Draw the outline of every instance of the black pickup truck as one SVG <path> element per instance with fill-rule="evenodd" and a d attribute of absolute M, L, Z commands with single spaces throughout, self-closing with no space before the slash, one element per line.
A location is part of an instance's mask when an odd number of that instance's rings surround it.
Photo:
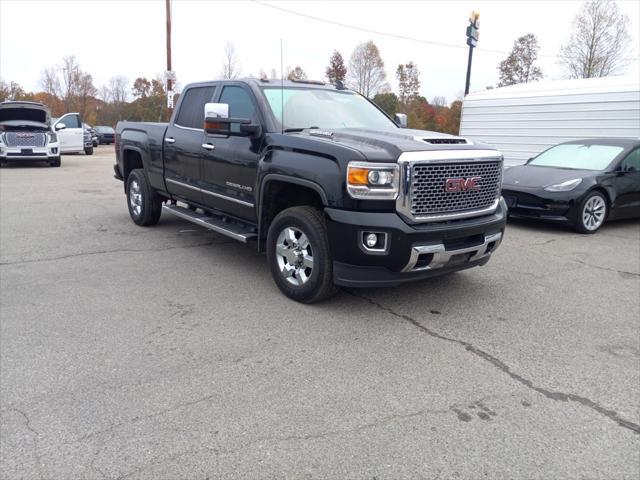
<path fill-rule="evenodd" d="M 247 80 L 201 82 L 185 87 L 169 124 L 121 122 L 116 126 L 116 179 L 123 180 L 130 216 L 137 225 L 156 225 L 163 211 L 243 242 L 255 241 L 259 250 L 266 253 L 273 279 L 283 293 L 296 301 L 311 303 L 329 297 L 336 285 L 354 287 L 390 286 L 485 264 L 503 239 L 507 208 L 501 197 L 502 155 L 492 148 L 456 136 L 402 128 L 367 98 L 342 87 L 309 81 Z"/>

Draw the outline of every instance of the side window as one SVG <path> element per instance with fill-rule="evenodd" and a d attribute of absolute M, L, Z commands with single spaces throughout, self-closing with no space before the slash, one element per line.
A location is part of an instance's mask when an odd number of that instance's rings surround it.
<path fill-rule="evenodd" d="M 212 85 L 205 87 L 196 87 L 188 89 L 183 95 L 185 95 L 180 105 L 180 109 L 174 124 L 184 127 L 202 129 L 204 121 L 204 105 L 212 100 L 215 89 Z"/>
<path fill-rule="evenodd" d="M 224 103 L 229 105 L 229 118 L 252 119 L 255 117 L 256 110 L 252 100 L 248 92 L 244 88 L 237 86 L 226 86 L 223 89 L 219 102 Z M 231 130 L 235 132 L 239 132 L 240 124 L 231 124 Z"/>
<path fill-rule="evenodd" d="M 68 115 L 58 122 L 63 124 L 68 128 L 81 128 L 80 119 L 79 120 L 79 115 Z"/>
<path fill-rule="evenodd" d="M 636 172 L 640 172 L 640 148 L 637 148 L 629 154 L 622 162 L 622 169 L 623 171 L 627 170 L 631 170 Z"/>

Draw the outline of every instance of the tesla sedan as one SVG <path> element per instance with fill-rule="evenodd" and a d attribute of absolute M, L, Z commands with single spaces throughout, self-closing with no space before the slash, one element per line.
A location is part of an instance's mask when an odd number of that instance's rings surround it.
<path fill-rule="evenodd" d="M 523 217 L 567 223 L 580 233 L 596 233 L 607 219 L 640 218 L 640 139 L 590 139 L 567 142 L 552 147 L 529 160 L 526 164 L 505 170 L 503 181 L 503 196 L 509 208 L 509 217 Z"/>

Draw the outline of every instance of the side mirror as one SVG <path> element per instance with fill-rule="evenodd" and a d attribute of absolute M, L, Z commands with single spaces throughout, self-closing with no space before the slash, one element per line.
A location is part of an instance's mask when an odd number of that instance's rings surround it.
<path fill-rule="evenodd" d="M 57 123 L 55 126 L 55 130 L 58 131 L 59 131 L 66 128 L 66 125 L 62 123 Z"/>
<path fill-rule="evenodd" d="M 394 117 L 394 120 L 397 125 L 401 128 L 407 128 L 407 115 L 402 113 L 396 113 Z"/>
<path fill-rule="evenodd" d="M 261 126 L 256 124 L 252 124 L 250 119 L 228 118 L 228 104 L 207 103 L 205 106 L 205 114 L 204 129 L 207 134 L 218 134 L 230 136 L 248 136 L 254 138 L 261 136 L 262 132 Z M 239 125 L 238 129 L 231 129 L 232 125 Z"/>

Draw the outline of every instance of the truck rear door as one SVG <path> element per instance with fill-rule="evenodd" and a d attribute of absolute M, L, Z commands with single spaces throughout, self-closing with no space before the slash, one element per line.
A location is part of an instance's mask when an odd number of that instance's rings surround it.
<path fill-rule="evenodd" d="M 169 193 L 202 205 L 202 196 L 200 190 L 200 184 L 203 155 L 204 132 L 203 128 L 205 104 L 211 101 L 215 92 L 215 86 L 195 86 L 187 89 L 181 96 L 177 111 L 165 134 L 163 151 L 165 171 L 165 180 Z"/>

